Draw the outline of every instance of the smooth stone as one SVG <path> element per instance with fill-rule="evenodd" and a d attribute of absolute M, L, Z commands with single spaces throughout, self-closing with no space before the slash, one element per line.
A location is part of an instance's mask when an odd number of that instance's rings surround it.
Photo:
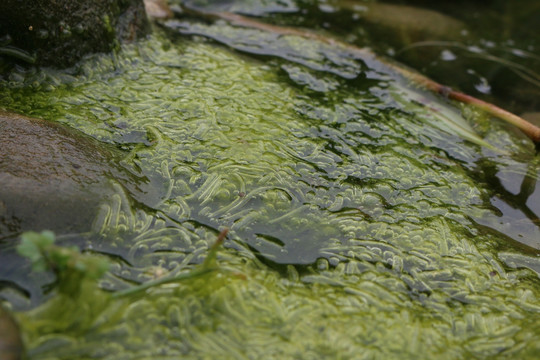
<path fill-rule="evenodd" d="M 0 305 L 0 359 L 7 360 L 19 360 L 24 358 L 24 347 L 20 332 L 19 326 L 10 314 Z"/>
<path fill-rule="evenodd" d="M 114 150 L 75 130 L 55 123 L 5 112 L 0 112 L 0 143 L 3 147 L 0 156 L 0 239 L 28 230 L 40 231 L 46 229 L 64 233 L 88 231 L 101 201 L 114 192 L 109 178 L 112 174 L 121 172 L 113 162 Z"/>

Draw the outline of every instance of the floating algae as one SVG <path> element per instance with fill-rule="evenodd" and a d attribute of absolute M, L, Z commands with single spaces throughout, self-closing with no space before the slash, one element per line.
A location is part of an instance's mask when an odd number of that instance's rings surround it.
<path fill-rule="evenodd" d="M 59 333 L 46 333 L 34 323 L 56 319 L 22 317 L 31 359 L 226 358 L 230 359 L 271 358 L 493 358 L 533 358 L 540 349 L 540 282 L 536 273 L 538 257 L 520 254 L 500 233 L 483 231 L 473 218 L 498 218 L 489 201 L 492 192 L 472 176 L 480 158 L 501 166 L 520 162 L 445 131 L 431 121 L 429 112 L 414 113 L 389 90 L 397 80 L 365 63 L 309 41 L 294 40 L 302 57 L 273 56 L 269 62 L 248 58 L 199 38 L 168 40 L 160 32 L 143 43 L 126 47 L 116 57 L 98 56 L 81 63 L 70 76 L 48 71 L 26 74 L 20 83 L 2 86 L 2 107 L 66 124 L 125 151 L 124 166 L 147 178 L 156 189 L 150 194 L 119 188 L 96 216 L 93 231 L 83 242 L 87 249 L 110 255 L 113 265 L 102 286 L 115 291 L 200 262 L 220 227 L 227 226 L 232 230 L 218 261 L 227 271 L 188 282 L 149 289 L 144 297 L 125 298 L 110 302 L 84 331 L 75 328 Z M 490 139 L 522 156 L 531 149 L 511 137 L 498 136 Z M 490 133 L 503 134 L 498 124 L 485 124 Z M 274 42 L 275 52 L 284 53 L 281 43 Z M 261 33 L 251 34 L 264 45 Z M 436 104 L 460 114 L 448 104 Z M 227 24 L 216 28 L 226 35 Z M 247 278 L 231 276 L 236 271 Z"/>

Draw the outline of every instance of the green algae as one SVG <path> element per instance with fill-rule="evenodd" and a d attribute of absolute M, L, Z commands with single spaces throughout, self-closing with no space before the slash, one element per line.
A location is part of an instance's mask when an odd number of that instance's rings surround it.
<path fill-rule="evenodd" d="M 267 62 L 243 56 L 198 38 L 169 40 L 160 32 L 141 44 L 126 47 L 116 56 L 96 56 L 83 62 L 69 74 L 47 70 L 23 75 L 1 89 L 3 107 L 68 125 L 124 150 L 124 167 L 150 180 L 152 193 L 119 187 L 97 214 L 92 233 L 84 235 L 85 247 L 110 256 L 113 266 L 101 284 L 106 290 L 120 290 L 165 274 L 190 269 L 204 257 L 219 228 L 226 226 L 232 230 L 218 261 L 228 272 L 207 275 L 201 279 L 149 289 L 144 296 L 109 301 L 89 292 L 83 309 L 75 303 L 58 305 L 69 314 L 89 313 L 82 326 L 54 332 L 54 312 L 21 318 L 31 359 L 231 358 L 308 358 L 370 359 L 375 358 L 533 358 L 540 349 L 538 257 L 521 254 L 499 234 L 485 232 L 473 219 L 498 217 L 489 202 L 491 190 L 471 175 L 480 158 L 498 164 L 520 164 L 530 146 L 508 135 L 494 138 L 497 145 L 510 146 L 515 156 L 501 154 L 468 142 L 425 120 L 430 114 L 413 112 L 387 89 L 397 80 L 367 64 L 308 40 L 288 39 L 295 46 L 272 42 L 276 54 L 293 51 L 294 57 L 277 55 Z M 503 134 L 499 124 L 486 123 L 484 133 Z M 211 30 L 225 35 L 226 24 Z M 256 33 L 253 42 L 266 40 Z M 436 105 L 459 112 L 445 103 Z"/>

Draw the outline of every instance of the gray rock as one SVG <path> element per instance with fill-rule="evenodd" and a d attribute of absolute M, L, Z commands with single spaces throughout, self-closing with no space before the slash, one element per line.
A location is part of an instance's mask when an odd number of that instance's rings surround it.
<path fill-rule="evenodd" d="M 47 229 L 63 233 L 88 231 L 100 202 L 114 191 L 108 177 L 121 171 L 112 160 L 114 156 L 114 150 L 74 130 L 54 123 L 5 112 L 0 112 L 0 142 L 2 149 L 0 153 L 0 226 L 0 238 L 23 231 Z"/>

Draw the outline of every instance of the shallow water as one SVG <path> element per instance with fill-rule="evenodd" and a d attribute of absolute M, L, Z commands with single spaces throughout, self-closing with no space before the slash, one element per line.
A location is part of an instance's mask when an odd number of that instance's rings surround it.
<path fill-rule="evenodd" d="M 533 358 L 540 349 L 539 259 L 530 247 L 538 247 L 537 204 L 533 201 L 538 170 L 533 144 L 503 124 L 414 88 L 375 59 L 352 54 L 342 48 L 310 40 L 183 17 L 168 22 L 145 41 L 125 47 L 117 54 L 90 57 L 68 72 L 46 70 L 14 74 L 1 88 L 2 107 L 71 126 L 125 152 L 121 165 L 148 183 L 128 190 L 113 181 L 117 193 L 102 205 L 89 234 L 59 234 L 60 241 L 109 256 L 114 267 L 100 285 L 107 290 L 121 289 L 169 271 L 185 270 L 202 261 L 219 228 L 229 227 L 231 231 L 218 260 L 225 271 L 200 280 L 150 289 L 145 296 L 112 301 L 96 310 L 99 296 L 73 308 L 73 322 L 60 331 L 50 332 L 58 320 L 41 313 L 20 313 L 32 359 L 102 358 L 107 359 L 160 358 L 375 358 Z M 294 24 L 303 11 L 331 18 L 333 11 L 303 3 L 264 1 L 251 10 L 278 24 Z M 40 286 L 52 279 L 48 277 L 31 281 L 14 278 L 33 298 L 6 286 L 0 294 L 19 309 L 43 301 Z M 492 147 L 478 145 L 449 130 L 440 115 L 467 120 Z M 83 325 L 77 319 L 87 312 L 96 316 Z M 523 102 L 518 106 L 531 112 L 537 109 Z M 226 8 L 244 6 L 234 2 L 221 5 Z"/>

